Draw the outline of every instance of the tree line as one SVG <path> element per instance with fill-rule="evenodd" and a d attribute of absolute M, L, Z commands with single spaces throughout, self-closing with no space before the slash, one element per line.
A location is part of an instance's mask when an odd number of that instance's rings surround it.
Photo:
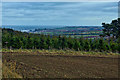
<path fill-rule="evenodd" d="M 112 29 L 106 30 L 109 28 L 107 27 L 105 26 L 109 24 L 106 24 L 104 22 L 103 27 L 104 27 L 103 32 L 104 36 L 106 35 L 111 36 L 107 34 L 109 33 L 112 34 L 117 37 L 104 38 L 103 36 L 100 38 L 88 39 L 82 38 L 84 37 L 76 38 L 71 38 L 69 35 L 69 37 L 58 35 L 60 36 L 56 36 L 52 35 L 53 36 L 48 35 L 36 34 L 23 32 L 17 31 L 15 31 L 11 29 L 7 29 L 3 28 L 2 31 L 3 34 L 2 39 L 2 44 L 3 48 L 18 49 L 72 49 L 78 51 L 78 50 L 83 51 L 107 51 L 116 52 L 120 52 L 120 40 L 119 31 L 115 33 L 110 32 L 109 31 L 112 30 L 114 29 Z"/>
<path fill-rule="evenodd" d="M 3 29 L 2 43 L 3 47 L 3 48 L 7 48 L 20 49 L 20 48 L 23 49 L 73 49 L 79 51 L 77 50 L 86 51 L 110 51 L 114 52 L 119 51 L 120 53 L 120 38 L 119 38 L 116 40 L 115 41 L 112 37 L 110 40 L 110 41 L 107 39 L 102 38 L 88 39 L 82 38 L 82 37 L 78 39 L 79 38 L 74 38 L 63 36 L 58 36 L 42 35 L 34 34 L 18 32 L 14 31 L 10 29 Z"/>

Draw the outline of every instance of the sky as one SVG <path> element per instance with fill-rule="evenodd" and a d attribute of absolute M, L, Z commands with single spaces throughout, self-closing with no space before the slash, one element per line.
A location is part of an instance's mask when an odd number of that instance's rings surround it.
<path fill-rule="evenodd" d="M 3 2 L 119 2 L 119 0 L 0 0 Z"/>
<path fill-rule="evenodd" d="M 5 25 L 55 25 L 75 26 L 101 26 L 102 22 L 109 23 L 111 22 L 111 20 L 119 18 L 118 17 L 118 3 L 116 2 L 3 2 L 2 5 L 2 24 Z"/>

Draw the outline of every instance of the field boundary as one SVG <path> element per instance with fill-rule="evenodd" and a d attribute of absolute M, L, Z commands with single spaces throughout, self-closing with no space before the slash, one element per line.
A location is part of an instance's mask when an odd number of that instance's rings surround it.
<path fill-rule="evenodd" d="M 28 52 L 20 52 L 20 54 L 30 55 L 38 55 L 45 56 L 43 55 L 47 56 L 45 55 L 53 57 L 52 56 L 66 57 L 85 57 L 98 58 L 112 58 L 110 59 L 114 58 L 119 59 L 120 57 L 120 55 L 110 55 L 100 54 L 102 55 L 98 54 L 72 54 L 58 53 L 52 53 L 54 54 L 50 53 L 38 53 L 36 54 L 36 52 L 30 52 L 32 53 Z M 17 52 L 1 52 L 4 54 L 8 53 L 10 54 L 17 55 L 14 53 L 19 53 Z"/>

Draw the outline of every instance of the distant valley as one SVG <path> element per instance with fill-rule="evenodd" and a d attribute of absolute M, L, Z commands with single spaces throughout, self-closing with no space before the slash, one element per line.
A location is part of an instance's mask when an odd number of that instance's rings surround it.
<path fill-rule="evenodd" d="M 23 25 L 19 26 L 15 25 L 17 26 L 8 25 L 10 26 L 7 25 L 8 26 L 3 25 L 5 26 L 2 26 L 2 28 L 8 28 L 19 31 L 23 32 L 32 33 L 38 34 L 51 35 L 57 35 L 55 36 L 61 35 L 74 37 L 78 37 L 78 38 L 82 36 L 82 37 L 89 38 L 99 37 L 99 36 L 102 32 L 102 27 L 100 26 L 34 26 L 36 25 L 32 26 L 24 26 L 26 25 L 22 26 Z"/>

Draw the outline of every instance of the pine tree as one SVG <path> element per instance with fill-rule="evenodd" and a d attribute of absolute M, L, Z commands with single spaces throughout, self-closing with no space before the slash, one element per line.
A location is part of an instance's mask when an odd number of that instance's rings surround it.
<path fill-rule="evenodd" d="M 104 51 L 103 50 L 105 51 L 107 49 L 105 43 L 103 39 L 100 39 L 99 42 L 99 46 L 98 47 L 100 51 Z"/>
<path fill-rule="evenodd" d="M 75 38 L 74 48 L 76 51 L 80 50 L 80 44 L 78 40 L 76 39 Z"/>
<path fill-rule="evenodd" d="M 89 51 L 90 49 L 90 45 L 88 39 L 85 40 L 84 50 Z"/>

